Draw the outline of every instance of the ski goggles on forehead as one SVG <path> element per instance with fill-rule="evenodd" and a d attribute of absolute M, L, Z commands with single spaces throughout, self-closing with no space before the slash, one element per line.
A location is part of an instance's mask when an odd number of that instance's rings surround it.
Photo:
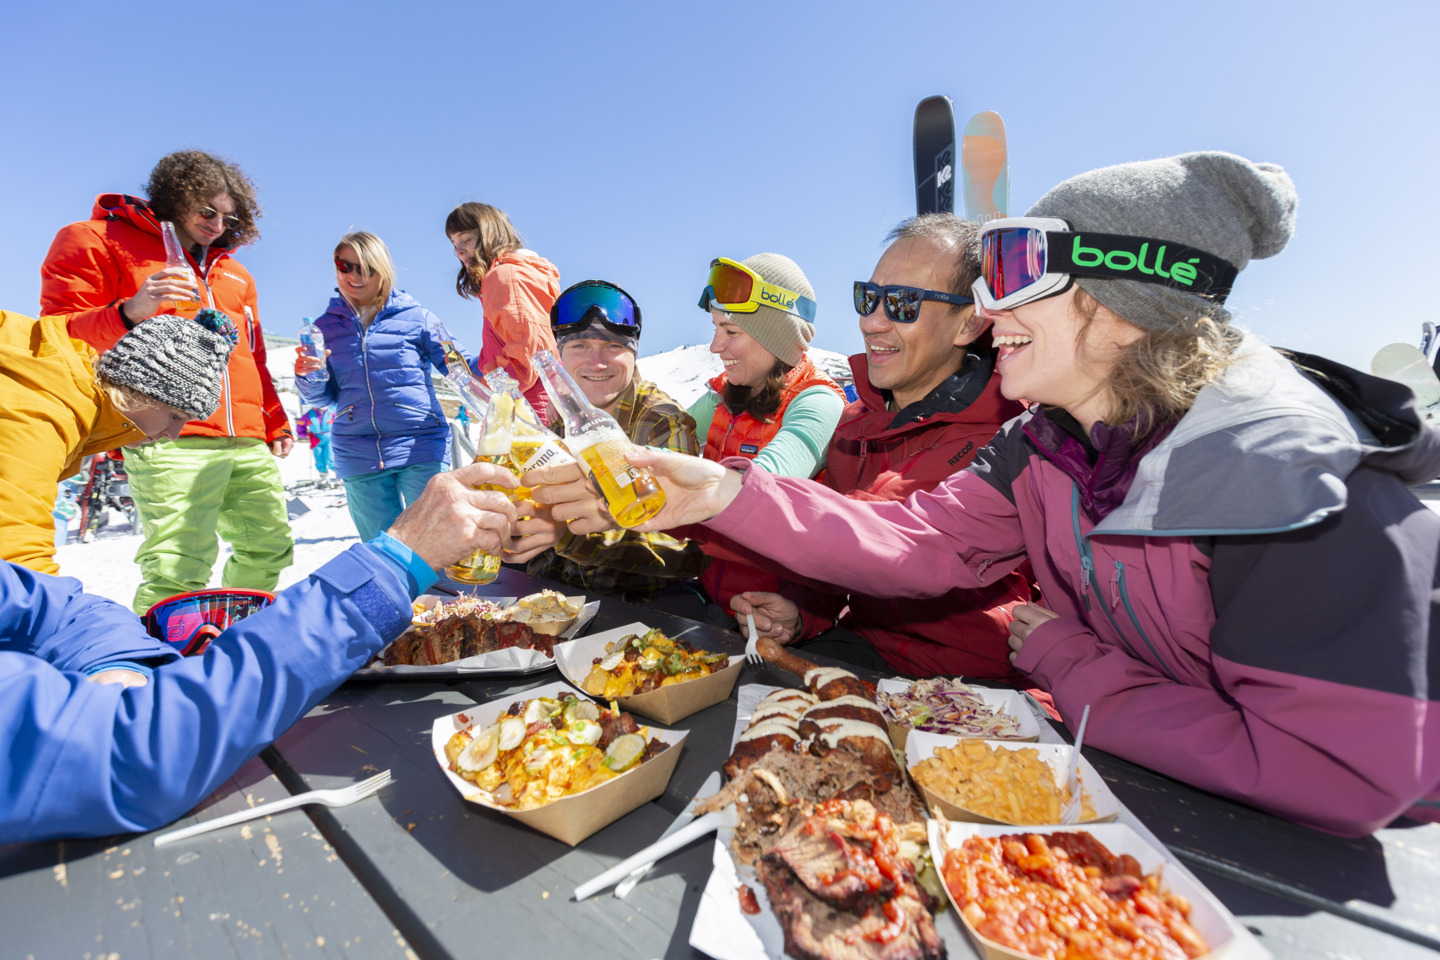
<path fill-rule="evenodd" d="M 892 321 L 902 323 L 912 323 L 917 320 L 923 301 L 928 300 L 959 306 L 973 304 L 973 298 L 945 292 L 900 285 L 881 286 L 870 282 L 855 281 L 853 285 L 853 295 L 856 312 L 862 316 L 868 316 L 883 304 L 885 316 Z"/>
<path fill-rule="evenodd" d="M 1065 291 L 1075 277 L 1128 280 L 1165 286 L 1223 303 L 1230 291 L 1239 269 L 1223 259 L 1205 251 L 1163 239 L 1072 230 L 1066 221 L 1056 218 L 1019 217 L 992 221 L 981 228 L 982 270 L 972 289 L 982 309 L 1005 310 Z"/>
<path fill-rule="evenodd" d="M 141 619 L 148 634 L 178 650 L 184 657 L 202 653 L 212 640 L 231 625 L 267 606 L 274 600 L 274 595 L 263 591 L 237 589 L 194 591 L 173 596 L 160 601 L 150 607 Z"/>
<path fill-rule="evenodd" d="M 565 290 L 550 308 L 550 320 L 553 332 L 560 336 L 585 330 L 593 323 L 598 323 L 613 332 L 627 337 L 638 338 L 641 330 L 641 310 L 630 295 L 617 286 L 605 281 L 592 280 L 579 283 Z"/>
<path fill-rule="evenodd" d="M 796 316 L 813 324 L 817 312 L 815 300 L 765 281 L 759 274 L 742 264 L 727 258 L 717 258 L 711 262 L 709 275 L 698 305 L 704 311 L 713 307 L 727 313 L 754 313 L 762 304 Z"/>

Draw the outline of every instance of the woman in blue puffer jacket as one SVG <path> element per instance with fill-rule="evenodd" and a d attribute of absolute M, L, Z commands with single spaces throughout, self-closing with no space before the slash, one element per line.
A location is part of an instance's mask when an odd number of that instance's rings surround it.
<path fill-rule="evenodd" d="M 301 354 L 296 363 L 297 387 L 306 404 L 336 406 L 332 437 L 336 475 L 344 481 L 349 509 L 361 540 L 367 542 L 392 524 L 407 504 L 414 502 L 431 477 L 448 468 L 450 431 L 433 387 L 430 370 L 447 371 L 443 350 L 436 332 L 437 318 L 404 292 L 394 289 L 395 271 L 386 245 L 375 235 L 364 231 L 345 235 L 336 246 L 334 256 L 338 294 L 316 323 L 324 335 L 328 355 L 324 361 Z M 322 362 L 329 375 L 326 381 L 312 382 L 305 375 L 320 369 Z"/>

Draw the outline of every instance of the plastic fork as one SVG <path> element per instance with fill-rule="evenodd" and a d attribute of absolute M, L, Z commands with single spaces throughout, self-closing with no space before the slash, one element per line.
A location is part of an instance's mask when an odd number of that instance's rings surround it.
<path fill-rule="evenodd" d="M 217 829 L 309 804 L 318 803 L 331 807 L 346 806 L 373 795 L 392 782 L 391 771 L 387 770 L 368 779 L 343 788 L 315 790 L 233 813 L 157 836 L 153 842 L 156 847 L 185 839 Z"/>
<path fill-rule="evenodd" d="M 755 625 L 753 615 L 746 613 L 746 619 L 748 634 L 748 638 L 745 651 L 746 662 L 753 665 L 759 665 L 763 660 L 757 649 L 758 635 Z"/>
<path fill-rule="evenodd" d="M 1081 786 L 1079 778 L 1079 764 L 1084 736 L 1091 706 L 1087 704 L 1084 709 L 1073 747 L 1073 753 L 1067 770 L 1066 781 L 1070 789 L 1070 798 L 1062 809 L 1061 824 L 1078 824 L 1081 811 Z"/>

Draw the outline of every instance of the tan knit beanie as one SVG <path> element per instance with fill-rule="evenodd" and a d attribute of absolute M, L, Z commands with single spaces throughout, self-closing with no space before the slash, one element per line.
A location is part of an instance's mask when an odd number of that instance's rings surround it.
<path fill-rule="evenodd" d="M 754 313 L 731 313 L 730 319 L 778 359 L 792 367 L 800 363 L 814 335 L 814 326 L 800 317 L 765 305 L 759 305 Z M 742 261 L 744 265 L 757 273 L 767 282 L 814 300 L 813 288 L 797 264 L 787 256 L 771 253 L 761 253 Z"/>

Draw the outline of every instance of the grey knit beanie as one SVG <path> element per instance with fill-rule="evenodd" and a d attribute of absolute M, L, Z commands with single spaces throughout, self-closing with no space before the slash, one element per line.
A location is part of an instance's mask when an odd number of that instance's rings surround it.
<path fill-rule="evenodd" d="M 204 309 L 193 319 L 170 315 L 160 315 L 141 322 L 100 357 L 95 366 L 96 373 L 113 383 L 125 386 L 181 410 L 195 420 L 203 420 L 214 414 L 219 404 L 223 379 L 230 354 L 238 339 L 236 328 L 226 315 L 216 310 Z"/>
<path fill-rule="evenodd" d="M 1045 194 L 1029 211 L 1028 216 L 1062 218 L 1076 231 L 1143 237 L 1191 247 L 1225 260 L 1238 271 L 1251 260 L 1271 257 L 1285 247 L 1293 231 L 1298 198 L 1291 177 L 1279 165 L 1253 162 L 1233 154 L 1211 151 L 1101 168 L 1068 179 Z M 1133 324 L 1151 330 L 1174 329 L 1187 319 L 1203 313 L 1221 323 L 1231 320 L 1222 296 L 1214 299 L 1151 282 L 1081 276 L 1075 281 L 1099 302 Z"/>
<path fill-rule="evenodd" d="M 781 361 L 793 367 L 803 359 L 807 346 L 814 336 L 814 325 L 800 317 L 762 304 L 752 313 L 734 313 L 729 315 L 732 321 Z M 814 300 L 813 288 L 797 264 L 787 256 L 771 253 L 760 253 L 741 262 L 769 283 Z"/>

